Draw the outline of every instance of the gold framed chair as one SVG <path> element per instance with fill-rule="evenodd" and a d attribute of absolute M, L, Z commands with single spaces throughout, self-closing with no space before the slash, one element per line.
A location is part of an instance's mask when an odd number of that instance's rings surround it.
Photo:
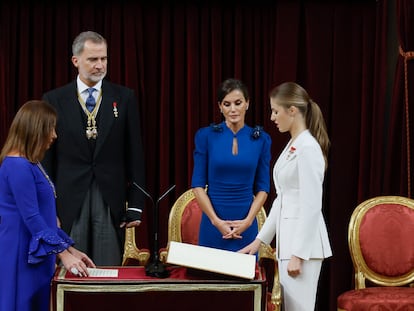
<path fill-rule="evenodd" d="M 399 196 L 378 196 L 365 201 L 358 205 L 352 213 L 348 228 L 348 241 L 350 253 L 353 263 L 355 288 L 339 295 L 337 299 L 337 311 L 368 310 L 414 310 L 414 290 L 412 286 L 414 281 L 414 200 Z"/>
<path fill-rule="evenodd" d="M 199 225 L 201 220 L 202 212 L 198 204 L 191 188 L 182 194 L 175 202 L 170 211 L 168 223 L 168 242 L 167 247 L 160 250 L 160 261 L 166 262 L 168 251 L 168 247 L 171 241 L 188 243 L 193 244 L 198 244 L 198 235 Z M 259 264 L 265 267 L 269 288 L 268 297 L 267 310 L 279 311 L 281 307 L 281 289 L 280 285 L 276 259 L 274 251 L 270 245 L 262 244 L 259 251 Z M 256 217 L 257 217 L 259 231 L 267 218 L 265 209 L 262 207 Z"/>
<path fill-rule="evenodd" d="M 134 226 L 130 228 L 126 228 L 125 231 L 124 254 L 123 252 L 122 266 L 131 266 L 133 265 L 144 266 L 148 263 L 150 256 L 150 251 L 144 248 L 142 249 L 138 249 L 136 241 L 136 235 L 135 237 L 136 231 Z"/>

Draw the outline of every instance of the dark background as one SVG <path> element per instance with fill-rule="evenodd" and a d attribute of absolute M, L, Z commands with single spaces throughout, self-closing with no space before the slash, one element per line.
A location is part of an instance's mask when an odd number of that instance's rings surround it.
<path fill-rule="evenodd" d="M 194 1 L 96 2 L 75 0 L 69 2 L 1 1 L 0 10 L 0 143 L 4 142 L 11 121 L 18 108 L 27 100 L 40 98 L 44 92 L 67 83 L 77 76 L 70 61 L 72 40 L 80 31 L 95 30 L 107 39 L 109 47 L 108 79 L 134 89 L 139 99 L 147 170 L 146 190 L 156 197 L 173 185 L 177 188 L 160 203 L 160 248 L 166 245 L 169 208 L 178 196 L 190 187 L 192 168 L 193 137 L 198 128 L 221 120 L 216 101 L 216 88 L 222 80 L 231 77 L 242 79 L 250 89 L 251 102 L 247 117 L 248 125 L 261 124 L 272 137 L 272 166 L 288 139 L 288 134 L 280 134 L 270 120 L 268 93 L 273 86 L 286 81 L 295 81 L 306 88 L 325 116 L 332 145 L 325 183 L 324 211 L 335 256 L 325 261 L 320 282 L 317 310 L 336 310 L 336 296 L 353 286 L 352 265 L 347 244 L 347 225 L 353 209 L 362 201 L 377 195 L 401 195 L 411 197 L 413 187 L 411 182 L 412 166 L 410 138 L 413 134 L 413 84 L 409 82 L 414 71 L 410 52 L 405 59 L 399 53 L 399 46 L 406 52 L 414 50 L 414 3 L 408 0 L 336 1 L 273 1 L 271 5 L 257 0 L 243 4 L 233 1 Z M 152 246 L 152 208 L 149 201 L 142 224 L 138 230 L 138 243 L 140 248 Z M 275 195 L 273 190 L 265 206 L 268 211 Z"/>

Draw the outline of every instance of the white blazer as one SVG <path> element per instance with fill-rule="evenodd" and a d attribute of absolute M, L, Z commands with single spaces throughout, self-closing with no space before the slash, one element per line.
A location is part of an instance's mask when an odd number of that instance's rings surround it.
<path fill-rule="evenodd" d="M 319 144 L 309 131 L 305 129 L 295 140 L 288 143 L 276 162 L 273 171 L 273 177 L 277 196 L 272 205 L 270 213 L 257 237 L 262 241 L 269 244 L 276 235 L 277 259 L 290 259 L 292 254 L 305 260 L 316 258 L 320 259 L 332 256 L 332 252 L 325 223 L 322 212 L 322 205 L 323 185 L 325 170 L 325 163 L 322 151 Z"/>

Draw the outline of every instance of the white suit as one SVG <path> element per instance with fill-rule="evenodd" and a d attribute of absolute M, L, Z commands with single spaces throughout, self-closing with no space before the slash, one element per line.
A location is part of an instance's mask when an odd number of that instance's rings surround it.
<path fill-rule="evenodd" d="M 293 254 L 305 260 L 302 268 L 306 269 L 310 259 L 323 259 L 332 256 L 326 225 L 322 213 L 322 205 L 323 183 L 325 171 L 325 161 L 319 144 L 309 131 L 305 130 L 297 136 L 295 140 L 289 142 L 279 157 L 273 169 L 273 177 L 277 195 L 267 219 L 257 238 L 264 242 L 269 244 L 276 234 L 276 242 L 277 258 L 279 263 L 284 260 L 289 260 Z M 316 288 L 309 299 L 313 298 L 313 306 L 311 301 L 303 303 L 304 296 L 301 297 L 301 288 L 307 289 L 307 293 L 311 292 L 309 286 L 314 287 L 319 279 L 319 269 L 318 272 L 308 274 L 314 279 L 306 280 L 307 273 L 296 279 L 284 274 L 285 271 L 280 271 L 281 283 L 286 295 L 288 290 L 297 299 L 302 300 L 301 304 L 307 305 L 306 308 L 296 307 L 289 307 L 285 300 L 286 310 L 313 310 L 316 293 Z M 292 281 L 298 283 L 289 290 L 287 286 L 291 286 Z M 285 276 L 289 284 L 284 281 Z"/>

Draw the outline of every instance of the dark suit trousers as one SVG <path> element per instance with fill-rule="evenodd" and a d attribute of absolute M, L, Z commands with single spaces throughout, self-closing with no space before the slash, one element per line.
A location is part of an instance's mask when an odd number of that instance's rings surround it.
<path fill-rule="evenodd" d="M 85 198 L 79 217 L 73 224 L 70 235 L 75 242 L 75 247 L 84 252 L 92 259 L 97 266 L 117 266 L 121 265 L 122 259 L 122 247 L 111 217 L 109 206 L 104 201 L 98 186 L 95 181 L 93 181 Z"/>

